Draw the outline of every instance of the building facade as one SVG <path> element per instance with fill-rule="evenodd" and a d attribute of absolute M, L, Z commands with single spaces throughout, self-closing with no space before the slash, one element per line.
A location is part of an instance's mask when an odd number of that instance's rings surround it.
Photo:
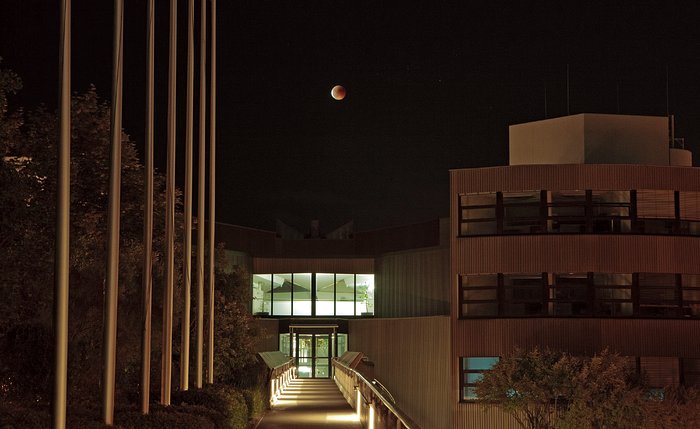
<path fill-rule="evenodd" d="M 508 416 L 493 409 L 486 412 L 475 401 L 473 383 L 500 358 L 519 348 L 544 347 L 588 356 L 607 348 L 634 361 L 653 387 L 700 384 L 700 170 L 691 166 L 691 155 L 678 144 L 665 117 L 584 114 L 510 126 L 510 166 L 450 170 L 450 219 L 363 233 L 342 233 L 343 238 L 286 239 L 279 234 L 229 227 L 229 242 L 244 252 L 232 253 L 232 262 L 246 264 L 253 276 L 251 309 L 277 337 L 261 347 L 281 350 L 295 357 L 304 377 L 330 377 L 329 359 L 347 349 L 364 353 L 374 362 L 374 374 L 396 398 L 401 408 L 424 428 L 518 427 Z"/>

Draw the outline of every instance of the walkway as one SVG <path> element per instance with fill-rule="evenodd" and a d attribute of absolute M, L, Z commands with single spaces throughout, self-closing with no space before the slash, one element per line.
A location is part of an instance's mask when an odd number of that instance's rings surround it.
<path fill-rule="evenodd" d="M 316 428 L 341 429 L 362 429 L 355 412 L 345 400 L 334 381 L 329 379 L 297 379 L 292 381 L 269 412 L 262 419 L 257 429 L 312 429 Z"/>

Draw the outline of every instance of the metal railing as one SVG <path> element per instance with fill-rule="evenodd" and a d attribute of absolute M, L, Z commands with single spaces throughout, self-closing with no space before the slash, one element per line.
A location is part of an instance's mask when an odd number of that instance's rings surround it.
<path fill-rule="evenodd" d="M 334 379 L 344 397 L 355 410 L 364 428 L 371 429 L 421 429 L 419 425 L 404 413 L 397 405 L 396 401 L 386 388 L 376 380 L 368 381 L 363 375 L 334 358 L 332 363 L 334 368 Z"/>

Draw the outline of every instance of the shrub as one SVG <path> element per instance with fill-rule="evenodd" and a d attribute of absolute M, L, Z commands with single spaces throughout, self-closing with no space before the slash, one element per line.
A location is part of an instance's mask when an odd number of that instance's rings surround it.
<path fill-rule="evenodd" d="M 264 385 L 259 385 L 257 386 L 243 390 L 243 394 L 248 408 L 248 418 L 256 418 L 261 417 L 264 412 L 269 408 L 269 393 Z"/>
<path fill-rule="evenodd" d="M 216 428 L 227 429 L 245 429 L 248 422 L 248 407 L 245 399 L 242 393 L 231 386 L 214 384 L 198 390 L 191 390 L 183 392 L 178 392 L 173 395 L 173 404 L 184 405 L 197 405 L 205 407 L 214 412 L 210 415 L 216 418 L 214 422 Z"/>

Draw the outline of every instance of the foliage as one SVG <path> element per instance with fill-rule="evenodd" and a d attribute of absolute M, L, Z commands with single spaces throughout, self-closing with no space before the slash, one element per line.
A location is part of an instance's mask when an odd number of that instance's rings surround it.
<path fill-rule="evenodd" d="M 0 357 L 0 404 L 19 399 L 34 405 L 28 414 L 41 416 L 48 407 L 53 355 L 52 327 L 54 243 L 56 194 L 57 116 L 42 107 L 28 112 L 9 109 L 9 97 L 21 88 L 21 81 L 13 72 L 0 69 L 0 228 L 0 295 Z M 69 351 L 69 422 L 71 427 L 101 427 L 95 413 L 84 416 L 80 411 L 95 406 L 98 400 L 102 366 L 102 334 L 110 144 L 110 107 L 98 97 L 95 87 L 72 97 L 71 164 L 71 211 Z M 118 343 L 116 392 L 117 406 L 137 401 L 140 368 L 143 244 L 143 167 L 139 162 L 135 144 L 122 133 L 122 152 Z M 242 268 L 230 273 L 222 271 L 223 249 L 220 245 L 217 254 L 215 321 L 217 342 L 215 351 L 216 375 L 219 381 L 255 387 L 259 377 L 247 375 L 247 369 L 255 366 L 254 345 L 255 324 L 249 312 L 249 276 Z M 243 427 L 248 417 L 248 408 L 243 393 L 219 387 L 211 396 L 225 397 L 225 404 L 214 410 L 208 403 L 182 405 L 165 409 L 154 408 L 154 417 L 141 417 L 137 410 L 126 411 L 123 427 L 212 427 L 201 418 L 215 423 L 222 419 L 227 423 L 221 427 Z M 151 383 L 154 398 L 159 393 L 161 333 L 160 329 L 164 276 L 165 179 L 157 171 L 154 176 L 153 291 Z M 182 214 L 178 212 L 176 218 L 175 274 L 173 344 L 173 374 L 178 374 L 182 285 Z M 28 423 L 19 427 L 47 427 L 46 423 Z M 191 422 L 178 426 L 175 422 L 180 418 Z M 194 417 L 172 417 L 177 413 Z M 193 316 L 191 330 L 196 329 Z"/>
<path fill-rule="evenodd" d="M 529 429 L 590 429 L 638 427 L 641 422 L 645 403 L 644 391 L 633 367 L 628 360 L 606 350 L 590 358 L 573 356 L 548 350 L 533 349 L 529 351 L 517 350 L 510 356 L 502 358 L 477 384 L 476 390 L 480 402 L 486 406 L 497 406 L 514 417 L 521 427 Z"/>
<path fill-rule="evenodd" d="M 251 294 L 250 277 L 246 270 L 238 266 L 231 272 L 218 271 L 215 298 L 215 334 L 217 341 L 215 348 L 215 374 L 217 382 L 226 383 L 242 387 L 252 386 L 259 382 L 256 375 L 259 371 L 255 357 L 255 339 L 260 333 L 254 319 L 250 313 L 249 306 Z M 219 258 L 223 257 L 223 247 L 219 247 Z"/>
<path fill-rule="evenodd" d="M 173 403 L 181 406 L 188 405 L 204 406 L 213 411 L 212 415 L 216 428 L 227 429 L 244 429 L 248 422 L 248 408 L 242 392 L 237 389 L 227 385 L 219 384 L 205 386 L 203 389 L 178 392 L 173 395 Z"/>
<path fill-rule="evenodd" d="M 663 399 L 655 399 L 647 401 L 645 405 L 642 429 L 658 429 L 693 428 L 700 427 L 700 390 L 692 388 L 677 387 L 675 388 L 665 388 L 665 395 Z"/>
<path fill-rule="evenodd" d="M 580 366 L 573 376 L 573 384 L 568 408 L 561 415 L 558 427 L 569 429 L 622 429 L 637 426 L 642 422 L 642 413 L 646 402 L 645 394 L 633 364 L 629 360 L 605 350 L 599 354 L 589 358 L 580 359 Z"/>
<path fill-rule="evenodd" d="M 529 429 L 548 429 L 553 427 L 552 418 L 561 406 L 562 400 L 571 395 L 573 375 L 576 371 L 577 361 L 573 357 L 548 350 L 535 349 L 528 351 L 518 349 L 510 356 L 501 359 L 476 385 L 476 392 L 481 403 L 487 406 L 497 406 L 514 417 L 521 427 Z"/>
<path fill-rule="evenodd" d="M 266 385 L 260 383 L 259 385 L 245 389 L 242 392 L 245 398 L 248 408 L 249 413 L 248 418 L 259 418 L 264 414 L 269 407 L 269 403 L 270 399 L 269 394 L 269 390 Z"/>

